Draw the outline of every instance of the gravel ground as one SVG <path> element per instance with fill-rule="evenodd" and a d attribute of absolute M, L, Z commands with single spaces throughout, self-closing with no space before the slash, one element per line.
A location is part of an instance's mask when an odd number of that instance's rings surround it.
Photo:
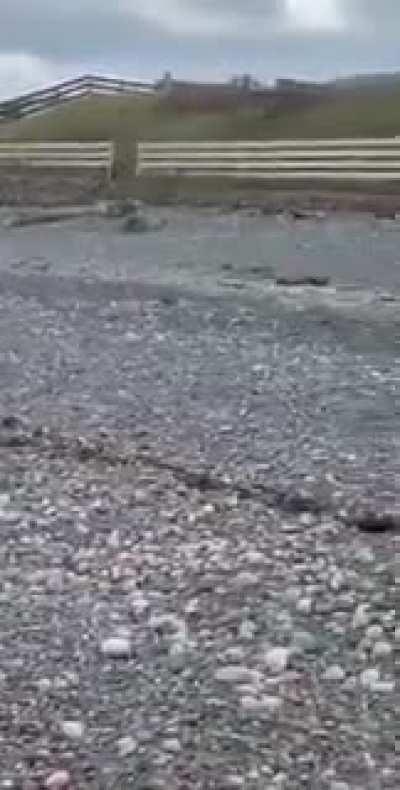
<path fill-rule="evenodd" d="M 0 704 L 0 787 L 16 790 L 63 789 L 270 790 L 384 790 L 398 787 L 396 654 L 399 642 L 396 550 L 398 545 L 400 457 L 400 402 L 398 225 L 357 218 L 292 225 L 248 216 L 223 216 L 168 213 L 169 225 L 162 233 L 125 237 L 113 223 L 75 223 L 49 228 L 0 231 Z M 278 289 L 272 286 L 273 272 L 298 273 L 308 265 L 314 274 L 331 273 L 331 289 Z M 390 531 L 359 530 L 360 513 L 391 513 Z"/>

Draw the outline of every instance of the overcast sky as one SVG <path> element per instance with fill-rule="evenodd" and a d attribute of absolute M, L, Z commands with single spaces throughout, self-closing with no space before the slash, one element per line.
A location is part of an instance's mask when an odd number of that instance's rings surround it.
<path fill-rule="evenodd" d="M 400 0 L 0 0 L 0 97 L 13 96 L 20 92 L 43 86 L 53 81 L 89 72 L 153 80 L 168 69 L 181 78 L 217 80 L 247 72 L 266 82 L 282 75 L 318 79 L 364 71 L 400 70 Z"/>

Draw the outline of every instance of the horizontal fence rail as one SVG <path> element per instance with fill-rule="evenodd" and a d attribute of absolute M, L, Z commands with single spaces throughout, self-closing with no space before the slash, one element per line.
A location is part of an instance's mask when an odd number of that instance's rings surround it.
<path fill-rule="evenodd" d="M 0 121 L 7 121 L 14 120 L 39 113 L 65 102 L 91 95 L 145 94 L 154 93 L 154 86 L 150 83 L 92 76 L 87 75 L 76 79 L 65 81 L 45 89 L 25 94 L 14 99 L 0 102 Z"/>
<path fill-rule="evenodd" d="M 137 175 L 153 175 L 199 177 L 221 177 L 280 181 L 285 180 L 390 181 L 400 181 L 400 137 L 387 139 L 379 138 L 353 139 L 299 140 L 233 142 L 229 141 L 197 142 L 143 142 L 138 144 L 137 159 Z"/>
<path fill-rule="evenodd" d="M 85 169 L 89 168 L 105 170 L 108 178 L 112 177 L 114 165 L 114 144 L 110 142 L 94 142 L 90 143 L 70 142 L 44 142 L 30 143 L 26 142 L 16 143 L 0 142 L 0 167 L 43 168 L 57 168 L 62 169 L 66 168 Z"/>

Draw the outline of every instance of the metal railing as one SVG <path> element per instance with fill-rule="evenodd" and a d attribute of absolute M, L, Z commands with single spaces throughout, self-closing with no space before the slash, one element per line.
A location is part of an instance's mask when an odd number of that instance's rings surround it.
<path fill-rule="evenodd" d="M 400 181 L 400 138 L 379 138 L 357 139 L 255 141 L 232 142 L 228 141 L 198 142 L 143 142 L 138 144 L 137 159 L 137 175 L 234 178 L 279 181 L 317 180 L 356 181 Z"/>
<path fill-rule="evenodd" d="M 114 163 L 114 144 L 110 142 L 91 142 L 87 143 L 81 142 L 20 142 L 16 143 L 0 142 L 0 167 L 16 168 L 38 168 L 47 169 L 51 168 L 67 169 L 71 168 L 78 169 L 94 169 L 105 170 L 108 178 L 112 178 Z"/>

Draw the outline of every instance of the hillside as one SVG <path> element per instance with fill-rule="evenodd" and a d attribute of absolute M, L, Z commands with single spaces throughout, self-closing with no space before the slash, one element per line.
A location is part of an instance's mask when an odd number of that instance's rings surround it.
<path fill-rule="evenodd" d="M 400 86 L 390 91 L 366 90 L 339 92 L 311 107 L 296 108 L 292 106 L 266 109 L 241 109 L 218 111 L 173 108 L 167 100 L 154 95 L 132 96 L 93 96 L 74 101 L 48 112 L 8 124 L 0 124 L 0 140 L 60 140 L 69 141 L 114 140 L 117 145 L 117 161 L 116 174 L 119 181 L 131 181 L 135 171 L 135 153 L 137 140 L 232 140 L 342 137 L 395 136 L 400 134 Z"/>

